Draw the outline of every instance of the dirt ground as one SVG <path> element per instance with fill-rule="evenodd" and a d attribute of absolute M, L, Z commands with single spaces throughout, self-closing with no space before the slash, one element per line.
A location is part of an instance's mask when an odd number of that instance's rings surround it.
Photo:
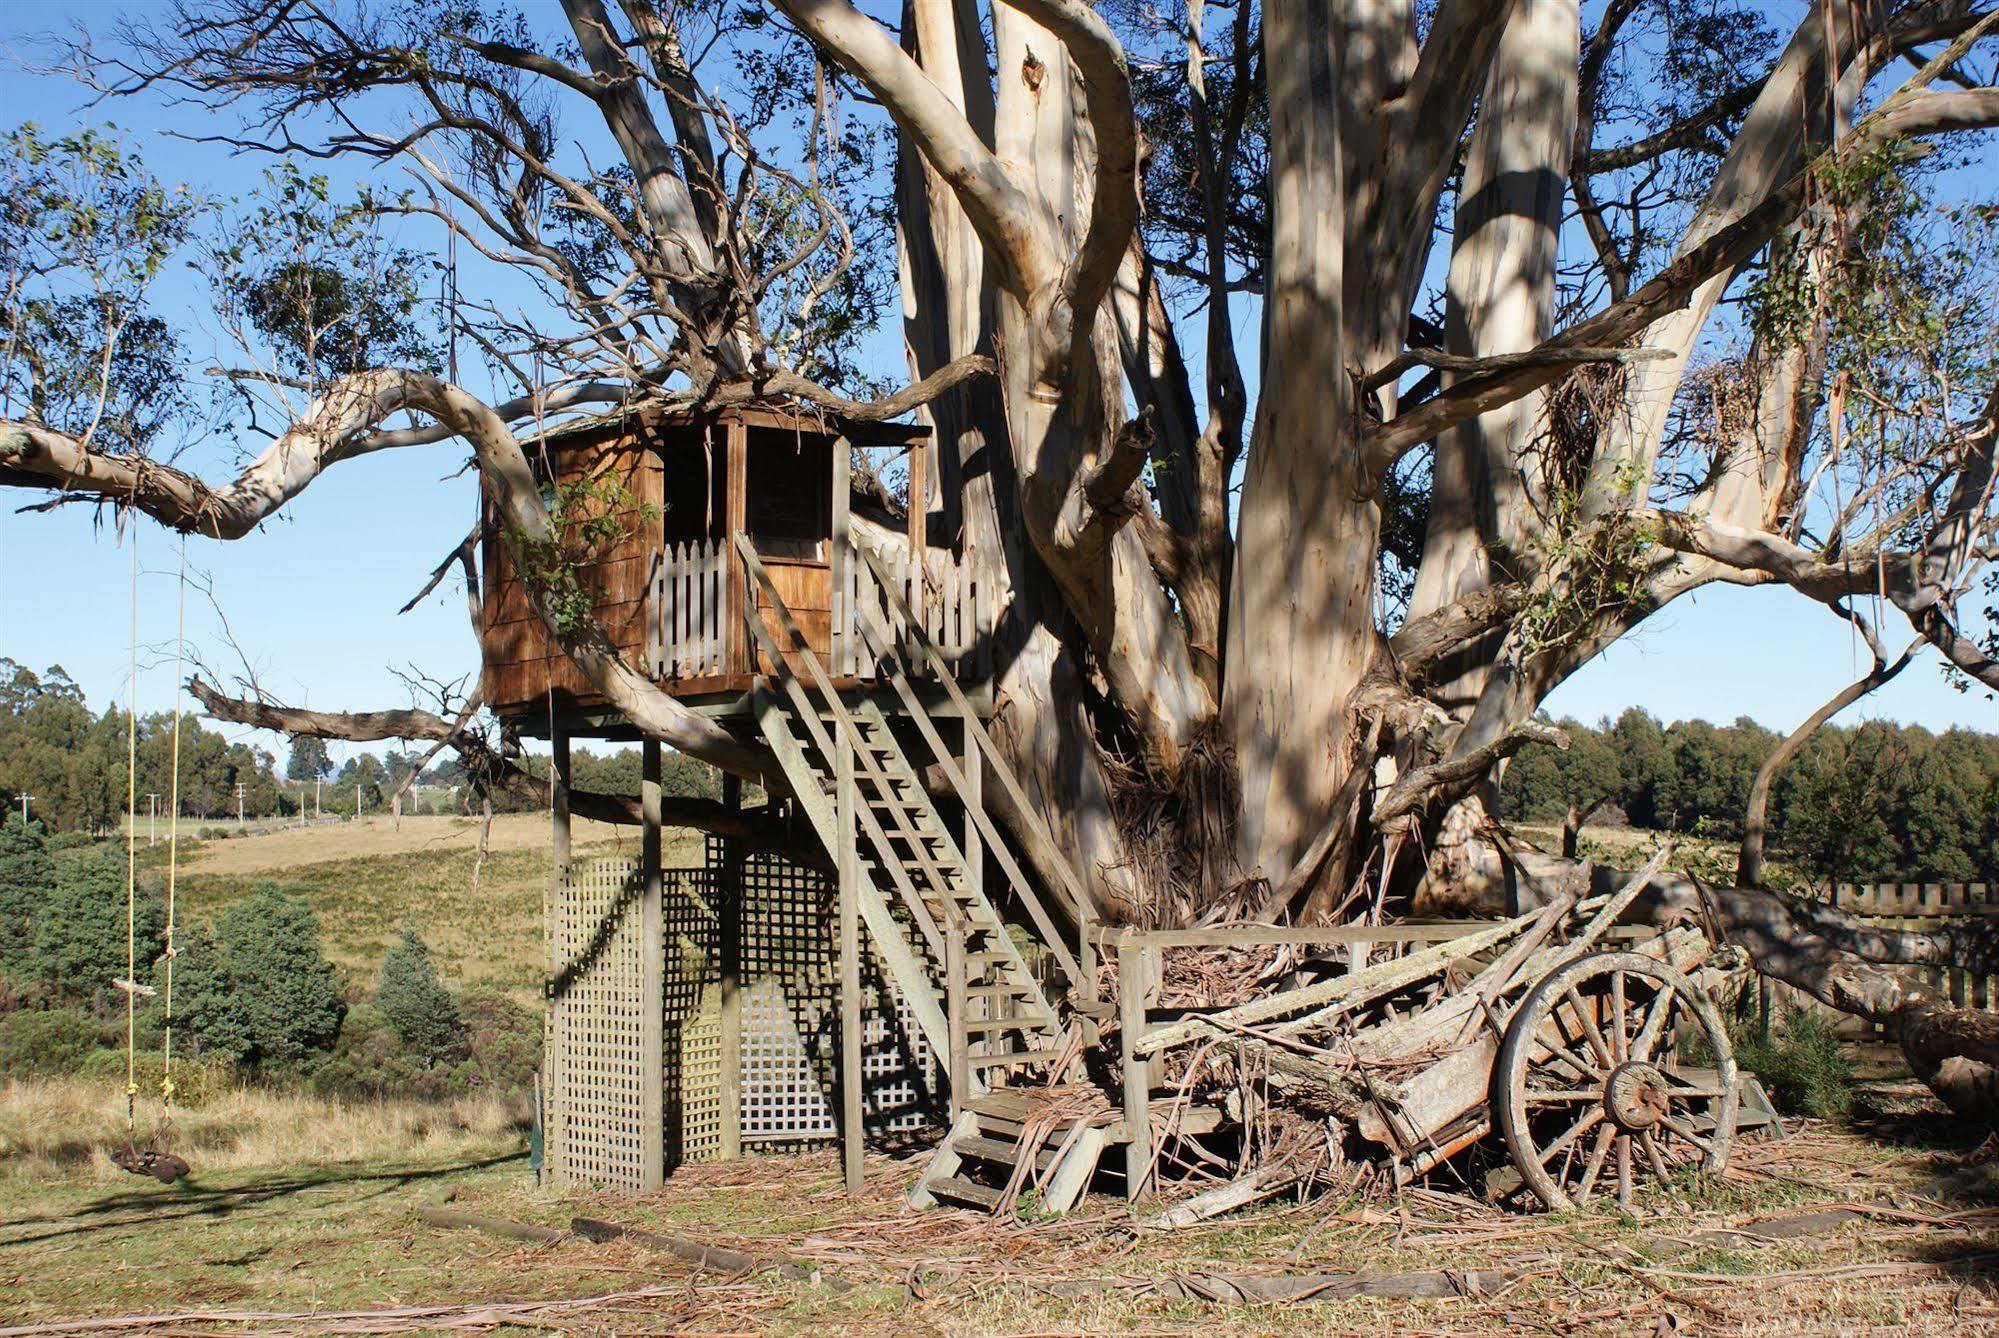
<path fill-rule="evenodd" d="M 1279 1205 L 1172 1233 L 1135 1234 L 1123 1203 L 1101 1198 L 1062 1221 L 999 1222 L 961 1211 L 912 1212 L 902 1201 L 916 1164 L 884 1155 L 871 1158 L 867 1194 L 848 1200 L 829 1152 L 683 1167 L 656 1196 L 537 1190 L 516 1144 L 471 1141 L 451 1155 L 397 1165 L 363 1164 L 215 1171 L 173 1189 L 99 1170 L 67 1180 L 0 1174 L 0 1324 L 8 1335 L 81 1320 L 79 1330 L 344 1333 L 448 1332 L 989 1334 L 1236 1333 L 1989 1333 L 1999 1329 L 1999 1188 L 1962 1157 L 1975 1138 L 1916 1096 L 1874 1091 L 1848 1127 L 1804 1126 L 1787 1139 L 1743 1147 L 1724 1181 L 1675 1187 L 1634 1212 L 1534 1216 L 1496 1210 L 1436 1187 Z M 447 1201 L 450 1210 L 563 1228 L 580 1215 L 812 1267 L 818 1281 L 702 1268 L 631 1241 L 531 1243 L 425 1223 L 417 1210 Z M 1338 1295 L 1349 1275 L 1439 1275 L 1474 1294 L 1427 1300 Z M 1319 1295 L 1274 1304 L 1226 1299 L 1231 1278 L 1313 1276 Z"/>

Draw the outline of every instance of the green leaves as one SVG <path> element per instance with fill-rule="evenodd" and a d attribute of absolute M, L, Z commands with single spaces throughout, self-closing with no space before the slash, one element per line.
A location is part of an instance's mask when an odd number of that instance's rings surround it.
<path fill-rule="evenodd" d="M 607 474 L 560 483 L 545 492 L 553 538 L 537 539 L 516 528 L 507 532 L 516 549 L 519 573 L 549 609 L 559 638 L 567 640 L 581 633 L 594 618 L 595 588 L 584 584 L 581 572 L 613 545 L 633 533 L 656 526 L 664 512 L 658 505 L 642 503 L 618 476 Z"/>

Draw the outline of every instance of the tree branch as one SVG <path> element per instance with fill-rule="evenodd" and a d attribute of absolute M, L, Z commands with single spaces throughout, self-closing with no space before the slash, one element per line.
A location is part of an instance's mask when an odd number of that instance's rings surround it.
<path fill-rule="evenodd" d="M 778 7 L 817 45 L 872 92 L 939 175 L 952 188 L 971 223 L 989 247 L 997 281 L 1023 300 L 1041 278 L 1055 274 L 1056 264 L 1034 225 L 1031 205 L 958 108 L 883 28 L 844 0 L 774 0 Z"/>

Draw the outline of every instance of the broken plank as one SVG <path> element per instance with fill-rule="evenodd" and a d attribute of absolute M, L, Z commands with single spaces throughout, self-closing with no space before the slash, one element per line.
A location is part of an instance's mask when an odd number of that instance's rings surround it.
<path fill-rule="evenodd" d="M 1307 987 L 1283 991 L 1213 1014 L 1191 1017 L 1156 1029 L 1136 1039 L 1133 1053 L 1148 1054 L 1204 1036 L 1312 1010 L 1325 1012 L 1355 1007 L 1433 976 L 1461 960 L 1507 940 L 1530 926 L 1539 916 L 1539 911 L 1404 956 Z"/>

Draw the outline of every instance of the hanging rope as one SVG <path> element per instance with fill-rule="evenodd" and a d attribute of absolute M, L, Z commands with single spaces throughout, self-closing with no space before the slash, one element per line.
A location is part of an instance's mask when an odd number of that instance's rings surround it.
<path fill-rule="evenodd" d="M 179 683 L 183 667 L 186 573 L 185 536 L 181 537 L 176 639 L 175 702 L 172 741 L 169 826 L 169 860 L 163 1000 L 165 1017 L 161 1083 L 162 1119 L 147 1147 L 141 1149 L 136 1143 L 137 1065 L 137 998 L 155 991 L 139 982 L 137 968 L 136 806 L 138 647 L 138 585 L 137 522 L 131 528 L 130 684 L 128 706 L 127 882 L 126 887 L 127 973 L 116 985 L 126 994 L 126 1125 L 124 1145 L 109 1153 L 111 1162 L 128 1172 L 149 1176 L 169 1184 L 188 1174 L 188 1164 L 162 1146 L 170 1131 L 174 1088 L 171 1077 L 172 1031 L 172 991 L 177 863 L 178 789 L 182 711 Z"/>
<path fill-rule="evenodd" d="M 121 984 L 126 997 L 126 1045 L 127 1073 L 126 1096 L 126 1130 L 128 1147 L 134 1138 L 137 1089 L 136 1067 L 136 1002 L 139 991 L 136 968 L 136 792 L 136 701 L 138 682 L 138 526 L 135 517 L 130 517 L 128 529 L 130 544 L 130 656 L 128 687 L 128 731 L 127 876 L 126 883 L 127 973 Z"/>
<path fill-rule="evenodd" d="M 186 578 L 186 535 L 180 536 L 177 608 L 174 709 L 171 750 L 168 871 L 165 934 L 163 996 L 163 1050 L 160 1088 L 162 1107 L 160 1138 L 170 1133 L 175 1089 L 172 1076 L 174 1009 L 173 992 L 176 945 L 177 842 L 183 701 L 180 678 L 184 668 L 184 645 Z"/>

